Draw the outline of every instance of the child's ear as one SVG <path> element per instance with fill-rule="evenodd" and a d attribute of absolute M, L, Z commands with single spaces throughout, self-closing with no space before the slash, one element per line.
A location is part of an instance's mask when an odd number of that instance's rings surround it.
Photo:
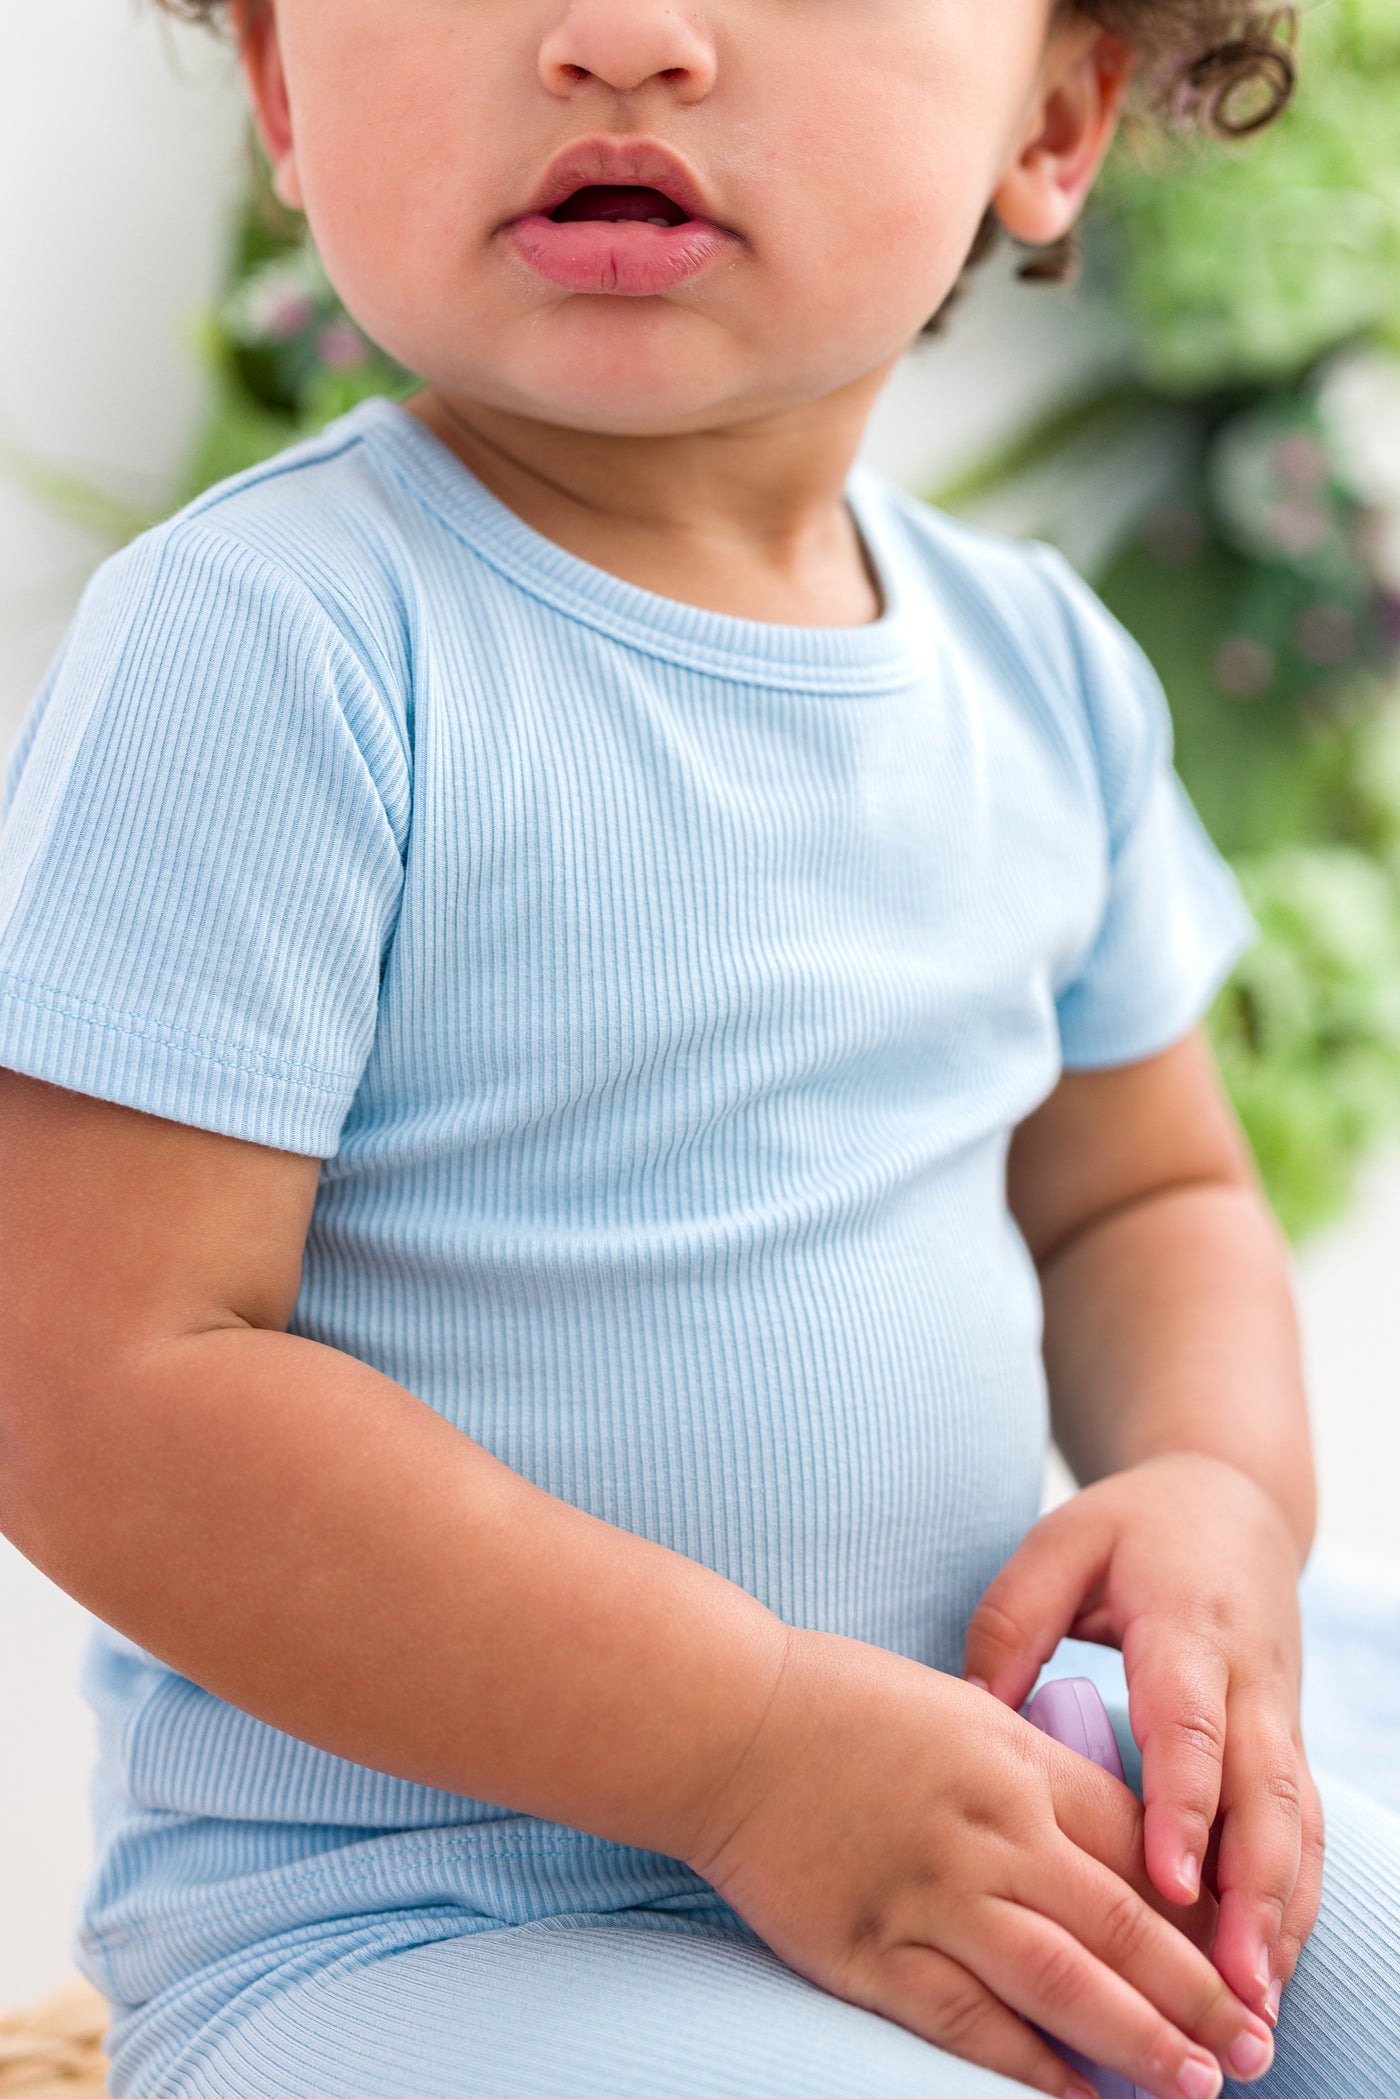
<path fill-rule="evenodd" d="M 233 24 L 257 130 L 269 158 L 274 195 L 289 208 L 303 209 L 303 201 L 296 164 L 290 107 L 273 0 L 234 0 Z"/>
<path fill-rule="evenodd" d="M 1052 36 L 1019 147 L 990 201 L 1004 229 L 1025 245 L 1040 246 L 1062 239 L 1075 223 L 1113 139 L 1135 59 L 1128 46 L 1083 17 L 1070 17 Z"/>

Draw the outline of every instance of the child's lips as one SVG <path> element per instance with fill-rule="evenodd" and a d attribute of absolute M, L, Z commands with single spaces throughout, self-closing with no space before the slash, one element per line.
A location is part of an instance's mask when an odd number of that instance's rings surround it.
<path fill-rule="evenodd" d="M 643 219 L 579 219 L 562 222 L 538 211 L 505 225 L 503 235 L 515 254 L 538 274 L 568 292 L 622 296 L 652 296 L 686 284 L 738 245 L 736 237 L 708 220 L 689 217 L 677 225 L 659 225 Z"/>
<path fill-rule="evenodd" d="M 679 288 L 740 245 L 740 237 L 710 216 L 715 207 L 702 182 L 680 156 L 658 139 L 601 134 L 571 142 L 555 156 L 522 214 L 499 229 L 516 256 L 539 275 L 570 293 L 650 296 Z"/>

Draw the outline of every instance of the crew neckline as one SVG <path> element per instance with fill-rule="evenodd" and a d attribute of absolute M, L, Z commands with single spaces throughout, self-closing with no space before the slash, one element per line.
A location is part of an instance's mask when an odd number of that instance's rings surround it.
<path fill-rule="evenodd" d="M 563 548 L 530 526 L 495 495 L 450 448 L 394 397 L 377 394 L 339 418 L 334 433 L 368 437 L 442 521 L 493 568 L 530 594 L 615 641 L 662 659 L 748 682 L 848 693 L 904 688 L 926 673 L 911 644 L 908 588 L 881 510 L 879 480 L 858 464 L 846 482 L 846 500 L 883 599 L 881 617 L 855 627 L 810 627 L 763 622 L 686 604 L 615 576 Z"/>

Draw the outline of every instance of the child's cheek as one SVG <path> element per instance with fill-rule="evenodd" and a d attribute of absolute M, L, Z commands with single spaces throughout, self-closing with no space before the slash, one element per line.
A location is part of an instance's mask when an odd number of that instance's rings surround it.
<path fill-rule="evenodd" d="M 859 157 L 831 156 L 826 162 L 819 148 L 808 161 L 818 175 L 804 195 L 782 200 L 759 237 L 759 261 L 767 263 L 771 283 L 784 286 L 784 304 L 802 308 L 812 333 L 828 343 L 843 337 L 867 344 L 877 356 L 903 347 L 942 303 L 959 273 L 986 207 L 990 188 L 912 153 L 906 161 L 867 150 L 861 172 Z"/>
<path fill-rule="evenodd" d="M 954 284 L 999 177 L 1004 143 L 1022 75 L 1030 70 L 1032 45 L 997 48 L 987 19 L 985 48 L 947 26 L 937 5 L 919 8 L 923 35 L 894 34 L 911 27 L 898 7 L 877 5 L 858 50 L 810 57 L 767 110 L 766 127 L 778 172 L 761 232 L 776 261 L 806 280 L 817 320 L 824 322 L 862 300 L 874 332 L 895 342 L 920 328 Z"/>
<path fill-rule="evenodd" d="M 378 0 L 335 0 L 334 7 L 297 0 L 285 7 L 284 52 L 292 96 L 297 161 L 308 221 L 323 260 L 344 300 L 366 322 L 380 307 L 393 314 L 416 282 L 430 282 L 446 269 L 458 277 L 472 238 L 483 239 L 500 199 L 501 165 L 512 130 L 510 104 L 497 89 L 490 44 L 472 36 L 472 10 L 430 6 L 408 31 L 401 10 Z M 517 157 L 521 132 L 513 126 Z"/>

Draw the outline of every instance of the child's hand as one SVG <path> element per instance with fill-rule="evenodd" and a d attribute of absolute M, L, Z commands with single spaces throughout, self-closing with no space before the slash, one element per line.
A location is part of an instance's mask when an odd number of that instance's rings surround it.
<path fill-rule="evenodd" d="M 1215 1888 L 1221 1907 L 1212 1958 L 1234 1992 L 1275 2020 L 1279 1996 L 1318 1917 L 1324 1818 L 1304 1753 L 1299 1720 L 1301 1641 L 1297 1596 L 1298 1550 L 1284 1517 L 1268 1494 L 1231 1464 L 1185 1452 L 1159 1457 L 1099 1481 L 1039 1521 L 988 1588 L 970 1622 L 965 1667 L 1010 1706 L 1018 1708 L 1064 1635 L 1122 1646 L 1133 1734 L 1143 1753 L 1146 1865 L 1156 1889 L 1168 1902 L 1186 1899 L 1204 1862 L 1218 1812 Z"/>
<path fill-rule="evenodd" d="M 1212 2099 L 1221 2087 L 1218 2065 L 1247 2033 L 1259 2043 L 1250 2076 L 1272 2057 L 1268 2028 L 1239 2004 L 1200 1948 L 1210 1940 L 1217 1905 L 1206 1891 L 1189 1907 L 1163 1904 L 1144 1871 L 1141 1804 L 1127 1787 L 974 1688 L 895 1653 L 838 1635 L 793 1630 L 780 1682 L 746 1755 L 709 1807 L 688 1859 L 791 1967 L 834 1994 L 883 2015 L 953 2053 L 1057 2096 L 1085 2089 L 1027 2020 L 1167 2099 Z"/>

